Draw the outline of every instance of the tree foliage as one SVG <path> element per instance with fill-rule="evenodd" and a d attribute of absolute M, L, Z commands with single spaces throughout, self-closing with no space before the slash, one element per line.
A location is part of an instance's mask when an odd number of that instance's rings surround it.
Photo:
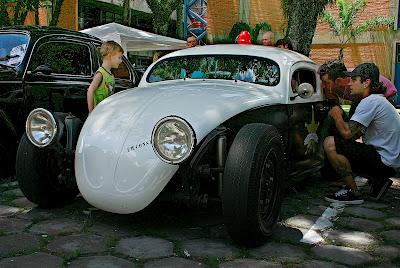
<path fill-rule="evenodd" d="M 153 14 L 153 28 L 154 32 L 159 34 L 166 35 L 168 31 L 168 27 L 170 19 L 170 17 L 173 11 L 177 9 L 178 5 L 182 2 L 179 0 L 146 0 L 146 2 L 151 10 Z"/>
<path fill-rule="evenodd" d="M 38 25 L 39 23 L 39 10 L 41 6 L 40 0 L 16 0 L 14 5 L 10 5 L 8 0 L 0 0 L 0 26 L 23 25 L 29 12 L 34 12 L 35 18 L 35 24 Z M 61 12 L 61 7 L 64 1 L 65 0 L 52 0 L 52 13 L 51 20 L 49 25 L 56 26 L 58 22 L 59 16 Z"/>
<path fill-rule="evenodd" d="M 261 30 L 266 31 L 271 31 L 272 29 L 271 25 L 265 22 L 259 23 L 256 24 L 254 28 L 250 27 L 248 23 L 242 22 L 238 22 L 233 25 L 229 35 L 230 38 L 233 43 L 236 41 L 236 37 L 238 36 L 241 31 L 248 31 L 250 34 L 252 38 L 252 42 L 254 45 L 257 41 L 258 36 Z"/>
<path fill-rule="evenodd" d="M 318 17 L 324 10 L 327 4 L 335 2 L 333 0 L 281 0 L 281 5 L 283 9 L 284 14 L 288 21 L 288 25 L 286 35 L 292 42 L 297 51 L 303 54 L 308 56 L 310 52 L 312 40 L 315 33 Z"/>
<path fill-rule="evenodd" d="M 346 44 L 352 41 L 361 34 L 368 31 L 385 28 L 389 28 L 393 27 L 394 23 L 394 19 L 390 17 L 379 16 L 371 18 L 356 25 L 354 22 L 357 17 L 357 15 L 363 11 L 367 3 L 367 0 L 353 0 L 352 2 L 349 0 L 336 0 L 336 6 L 338 9 L 338 16 L 336 17 L 332 14 L 326 11 L 322 12 L 322 19 L 327 22 L 331 31 L 334 36 L 338 37 L 340 44 L 339 60 L 343 60 L 343 51 Z"/>

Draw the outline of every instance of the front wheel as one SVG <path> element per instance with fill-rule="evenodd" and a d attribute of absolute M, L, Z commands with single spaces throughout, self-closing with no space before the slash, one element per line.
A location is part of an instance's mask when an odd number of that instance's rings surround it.
<path fill-rule="evenodd" d="M 44 208 L 59 207 L 72 202 L 75 198 L 78 192 L 73 168 L 64 165 L 66 159 L 62 146 L 58 144 L 60 148 L 54 147 L 39 148 L 33 145 L 28 139 L 26 134 L 24 134 L 18 147 L 16 163 L 16 176 L 21 190 L 24 194 L 31 202 L 35 203 Z"/>
<path fill-rule="evenodd" d="M 224 218 L 229 234 L 236 243 L 246 246 L 255 246 L 259 245 L 267 239 L 272 233 L 272 229 L 278 220 L 281 204 L 281 185 L 286 173 L 286 166 L 283 147 L 281 137 L 275 127 L 263 124 L 247 124 L 237 134 L 229 151 L 224 171 L 222 201 Z"/>

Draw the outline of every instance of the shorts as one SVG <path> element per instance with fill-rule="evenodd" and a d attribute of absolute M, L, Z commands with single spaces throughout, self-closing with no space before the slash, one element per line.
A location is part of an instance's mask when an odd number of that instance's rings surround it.
<path fill-rule="evenodd" d="M 385 165 L 382 161 L 380 155 L 372 145 L 367 145 L 363 143 L 357 142 L 353 140 L 346 140 L 340 136 L 334 136 L 336 149 L 336 152 L 344 156 L 349 160 L 353 173 L 367 178 L 372 180 L 372 184 L 376 180 L 386 179 L 392 177 L 396 173 L 394 169 Z"/>

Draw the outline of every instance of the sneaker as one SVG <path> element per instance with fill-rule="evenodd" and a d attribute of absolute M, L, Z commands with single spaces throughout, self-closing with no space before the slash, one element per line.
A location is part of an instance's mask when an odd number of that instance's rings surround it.
<path fill-rule="evenodd" d="M 329 202 L 344 204 L 350 204 L 355 205 L 362 204 L 364 201 L 359 195 L 349 188 L 345 186 L 346 187 L 343 187 L 335 193 L 325 196 L 325 200 Z"/>
<path fill-rule="evenodd" d="M 370 194 L 372 199 L 377 201 L 378 200 L 379 200 L 385 195 L 387 191 L 390 187 L 392 185 L 393 181 L 389 179 L 382 179 L 384 180 L 379 180 L 379 181 L 371 185 L 371 192 Z"/>

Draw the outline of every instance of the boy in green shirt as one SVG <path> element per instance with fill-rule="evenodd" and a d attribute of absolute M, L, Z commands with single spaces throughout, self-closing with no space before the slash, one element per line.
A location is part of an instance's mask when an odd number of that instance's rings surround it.
<path fill-rule="evenodd" d="M 102 56 L 103 60 L 102 66 L 97 70 L 89 87 L 87 93 L 87 100 L 89 113 L 93 110 L 96 105 L 109 96 L 114 93 L 115 83 L 115 79 L 111 71 L 112 68 L 117 68 L 122 63 L 123 51 L 122 47 L 117 43 L 113 41 L 106 41 L 101 45 L 100 52 Z"/>

